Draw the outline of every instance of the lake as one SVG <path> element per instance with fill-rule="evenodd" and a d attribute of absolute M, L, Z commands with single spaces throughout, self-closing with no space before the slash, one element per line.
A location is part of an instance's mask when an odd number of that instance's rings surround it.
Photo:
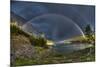
<path fill-rule="evenodd" d="M 86 44 L 80 43 L 76 43 L 78 44 L 57 44 L 52 46 L 52 50 L 58 53 L 63 54 L 70 53 L 74 51 L 82 50 L 86 48 L 92 47 L 94 45 L 90 44 L 88 44 L 84 43 Z"/>

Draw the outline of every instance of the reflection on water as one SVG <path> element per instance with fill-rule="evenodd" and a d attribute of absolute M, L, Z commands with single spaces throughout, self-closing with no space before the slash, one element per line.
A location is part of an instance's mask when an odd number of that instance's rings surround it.
<path fill-rule="evenodd" d="M 58 53 L 64 54 L 69 53 L 75 51 L 81 50 L 86 48 L 94 46 L 91 44 L 84 44 L 80 43 L 78 44 L 60 44 L 54 45 L 53 44 L 52 49 Z"/>

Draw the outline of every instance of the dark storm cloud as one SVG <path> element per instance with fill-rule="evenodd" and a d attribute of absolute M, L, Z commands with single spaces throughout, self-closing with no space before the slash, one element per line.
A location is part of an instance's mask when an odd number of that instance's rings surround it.
<path fill-rule="evenodd" d="M 61 4 L 54 4 L 46 3 L 30 2 L 16 1 L 12 1 L 11 4 L 11 18 L 12 18 L 16 20 L 20 23 L 20 21 L 22 25 L 26 25 L 22 27 L 26 30 L 28 31 L 26 32 L 30 32 L 30 31 L 37 34 L 37 33 L 42 32 L 44 32 L 47 38 L 54 40 L 62 40 L 76 36 L 80 35 L 84 35 L 84 30 L 87 24 L 90 24 L 92 29 L 94 30 L 95 26 L 95 8 L 94 6 L 86 5 L 82 6 L 84 5 L 77 5 Z"/>
<path fill-rule="evenodd" d="M 28 20 L 29 20 L 35 17 L 36 16 L 43 14 L 50 13 L 54 13 L 63 15 L 70 18 L 71 19 L 76 23 L 82 28 L 86 25 L 89 24 L 94 28 L 95 22 L 95 7 L 94 6 L 84 5 L 85 6 L 79 5 L 71 5 L 59 4 L 55 4 L 43 3 L 29 2 L 15 1 L 11 3 L 11 11 L 20 16 Z"/>

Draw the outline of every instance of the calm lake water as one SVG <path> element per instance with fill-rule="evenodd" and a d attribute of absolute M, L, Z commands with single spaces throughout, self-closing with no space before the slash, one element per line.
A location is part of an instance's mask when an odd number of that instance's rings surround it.
<path fill-rule="evenodd" d="M 76 51 L 80 50 L 90 47 L 94 46 L 91 44 L 87 44 L 79 43 L 77 44 L 60 44 L 54 45 L 53 44 L 52 49 L 58 53 L 64 54 L 74 52 L 72 51 Z"/>

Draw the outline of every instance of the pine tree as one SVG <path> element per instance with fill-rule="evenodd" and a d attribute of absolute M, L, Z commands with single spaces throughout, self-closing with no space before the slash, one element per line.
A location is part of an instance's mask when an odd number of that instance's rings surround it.
<path fill-rule="evenodd" d="M 88 40 L 88 42 L 91 42 L 93 38 L 92 35 L 92 31 L 90 25 L 88 24 L 85 29 L 85 34 Z"/>

